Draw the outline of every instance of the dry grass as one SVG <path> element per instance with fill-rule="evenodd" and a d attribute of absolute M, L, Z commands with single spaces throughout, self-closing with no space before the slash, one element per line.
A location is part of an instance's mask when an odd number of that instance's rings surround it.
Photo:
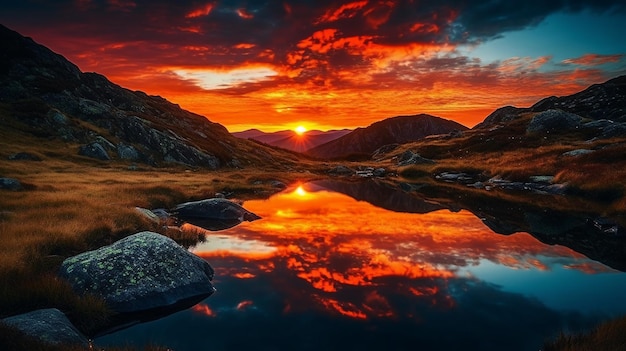
<path fill-rule="evenodd" d="M 545 344 L 543 350 L 546 351 L 609 351 L 626 350 L 626 333 L 623 332 L 626 330 L 626 316 L 601 324 L 589 332 L 576 334 L 569 334 L 561 333 L 556 339 Z"/>
<path fill-rule="evenodd" d="M 159 231 L 186 246 L 203 238 L 197 233 L 161 229 L 134 210 L 135 206 L 147 208 L 170 208 L 181 202 L 211 197 L 220 192 L 242 199 L 265 197 L 279 190 L 271 186 L 270 180 L 278 180 L 286 183 L 314 178 L 313 173 L 290 172 L 275 172 L 260 170 L 195 171 L 183 168 L 159 169 L 143 168 L 136 171 L 128 171 L 128 164 L 117 162 L 101 162 L 75 156 L 77 147 L 66 145 L 57 140 L 41 140 L 37 143 L 16 141 L 21 137 L 19 133 L 8 139 L 0 138 L 0 177 L 17 178 L 27 189 L 20 191 L 0 190 L 0 269 L 0 318 L 40 308 L 56 307 L 64 311 L 76 326 L 87 334 L 103 324 L 109 312 L 102 301 L 92 296 L 77 296 L 66 283 L 55 277 L 60 265 L 65 258 L 109 244 L 123 237 L 144 230 Z M 8 161 L 8 155 L 18 152 L 28 152 L 38 155 L 44 161 Z"/>

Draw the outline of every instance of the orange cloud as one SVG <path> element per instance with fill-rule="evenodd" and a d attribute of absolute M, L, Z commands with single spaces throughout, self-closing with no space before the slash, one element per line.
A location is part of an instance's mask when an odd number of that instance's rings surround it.
<path fill-rule="evenodd" d="M 566 64 L 570 64 L 586 66 L 597 66 L 609 63 L 615 63 L 620 61 L 624 56 L 623 54 L 610 55 L 590 54 L 586 54 L 580 57 L 563 60 L 562 63 Z"/>
<path fill-rule="evenodd" d="M 215 4 L 211 3 L 209 3 L 197 9 L 190 12 L 185 15 L 186 18 L 195 18 L 209 15 L 215 6 Z"/>
<path fill-rule="evenodd" d="M 238 8 L 236 12 L 238 16 L 244 19 L 250 19 L 254 18 L 254 15 L 246 11 L 246 9 L 242 8 L 239 9 Z"/>
<path fill-rule="evenodd" d="M 355 16 L 358 10 L 362 9 L 367 5 L 368 1 L 364 0 L 365 1 L 358 1 L 344 4 L 335 9 L 330 9 L 323 15 L 317 20 L 317 23 L 329 22 L 333 22 L 343 18 L 350 18 Z"/>

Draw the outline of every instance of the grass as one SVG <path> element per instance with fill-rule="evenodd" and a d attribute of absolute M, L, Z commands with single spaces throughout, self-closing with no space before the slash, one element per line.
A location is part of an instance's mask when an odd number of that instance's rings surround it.
<path fill-rule="evenodd" d="M 29 187 L 22 191 L 0 190 L 0 269 L 0 318 L 43 308 L 56 307 L 63 311 L 79 330 L 88 335 L 106 323 L 111 313 L 102 300 L 94 296 L 77 296 L 67 282 L 57 278 L 58 269 L 65 258 L 112 243 L 128 235 L 145 230 L 156 231 L 171 237 L 185 247 L 202 240 L 202 233 L 161 228 L 135 211 L 134 206 L 149 208 L 170 208 L 179 203 L 211 197 L 220 192 L 242 199 L 266 197 L 279 190 L 272 187 L 271 180 L 277 180 L 288 184 L 297 180 L 306 180 L 316 177 L 313 173 L 292 172 L 278 173 L 255 169 L 216 171 L 198 171 L 181 168 L 143 168 L 137 171 L 129 171 L 126 164 L 119 162 L 106 163 L 84 159 L 74 155 L 74 151 L 54 140 L 44 140 L 37 144 L 45 149 L 37 148 L 34 143 L 20 146 L 10 141 L 0 141 L 0 176 L 15 178 Z M 8 161 L 8 154 L 25 151 L 41 155 L 42 162 L 22 161 Z M 37 345 L 30 347 L 28 341 L 22 349 L 47 349 Z M 162 350 L 153 346 L 150 350 Z"/>
<path fill-rule="evenodd" d="M 544 346 L 543 351 L 609 351 L 626 350 L 626 320 L 626 316 L 624 316 L 599 325 L 592 330 L 584 333 L 571 334 L 561 333 L 555 340 L 547 342 Z"/>

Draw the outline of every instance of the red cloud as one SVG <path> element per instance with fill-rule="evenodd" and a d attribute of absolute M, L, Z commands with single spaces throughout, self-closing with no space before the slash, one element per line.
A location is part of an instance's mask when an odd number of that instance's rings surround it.
<path fill-rule="evenodd" d="M 250 19 L 254 18 L 254 15 L 253 15 L 245 10 L 246 9 L 241 8 L 236 11 L 239 17 L 240 17 L 244 19 Z"/>
<path fill-rule="evenodd" d="M 607 55 L 595 54 L 586 54 L 580 57 L 563 60 L 562 63 L 567 64 L 572 64 L 586 66 L 596 66 L 605 64 L 610 63 L 619 62 L 624 55 L 622 54 Z"/>
<path fill-rule="evenodd" d="M 212 3 L 208 3 L 202 7 L 188 13 L 185 17 L 188 18 L 194 18 L 204 16 L 206 16 L 210 14 L 215 5 Z"/>
<path fill-rule="evenodd" d="M 366 6 L 369 1 L 359 1 L 353 2 L 346 4 L 341 5 L 340 7 L 333 10 L 329 9 L 326 13 L 319 18 L 316 23 L 333 22 L 343 18 L 350 18 L 355 16 L 358 10 L 360 10 Z"/>

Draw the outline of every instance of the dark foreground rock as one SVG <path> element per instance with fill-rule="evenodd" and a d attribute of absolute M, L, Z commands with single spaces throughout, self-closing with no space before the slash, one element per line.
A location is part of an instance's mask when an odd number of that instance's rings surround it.
<path fill-rule="evenodd" d="M 60 344 L 65 345 L 79 345 L 84 347 L 88 346 L 88 339 L 76 329 L 62 312 L 57 309 L 54 308 L 50 309 L 44 309 L 10 317 L 1 321 L 20 330 L 24 333 L 40 340 L 46 343 L 56 345 Z"/>
<path fill-rule="evenodd" d="M 247 210 L 240 205 L 224 198 L 213 198 L 203 200 L 183 203 L 176 206 L 171 212 L 175 216 L 181 220 L 192 222 L 195 219 L 229 220 L 248 221 L 252 221 L 262 218 L 257 215 Z"/>
<path fill-rule="evenodd" d="M 102 296 L 113 311 L 120 313 L 131 313 L 164 307 L 197 297 L 200 300 L 212 294 L 215 290 L 211 283 L 215 271 L 206 261 L 184 249 L 173 240 L 154 232 L 141 232 L 125 238 L 109 246 L 83 253 L 65 260 L 60 271 L 60 276 L 68 280 L 78 294 L 90 293 Z"/>
<path fill-rule="evenodd" d="M 22 185 L 17 179 L 9 178 L 0 178 L 0 189 L 13 190 L 13 191 L 22 190 Z"/>

